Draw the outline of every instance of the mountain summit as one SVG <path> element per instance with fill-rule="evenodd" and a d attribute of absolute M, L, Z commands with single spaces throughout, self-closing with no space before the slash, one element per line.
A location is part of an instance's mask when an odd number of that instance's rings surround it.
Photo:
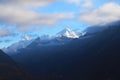
<path fill-rule="evenodd" d="M 23 39 L 18 42 L 15 43 L 6 48 L 1 49 L 5 52 L 10 54 L 11 53 L 15 53 L 19 51 L 17 50 L 27 47 L 32 41 L 32 39 L 30 37 L 26 36 L 24 36 Z"/>
<path fill-rule="evenodd" d="M 72 30 L 68 28 L 67 28 L 63 30 L 58 33 L 57 32 L 57 37 L 61 37 L 74 38 L 79 38 L 79 37 L 76 32 L 75 32 Z"/>

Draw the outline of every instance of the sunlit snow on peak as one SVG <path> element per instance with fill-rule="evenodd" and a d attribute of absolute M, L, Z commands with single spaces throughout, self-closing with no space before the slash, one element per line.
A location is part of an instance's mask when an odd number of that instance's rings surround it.
<path fill-rule="evenodd" d="M 79 38 L 79 34 L 78 36 L 77 33 L 68 28 L 67 28 L 63 30 L 57 34 L 58 37 L 62 37 L 73 38 Z"/>

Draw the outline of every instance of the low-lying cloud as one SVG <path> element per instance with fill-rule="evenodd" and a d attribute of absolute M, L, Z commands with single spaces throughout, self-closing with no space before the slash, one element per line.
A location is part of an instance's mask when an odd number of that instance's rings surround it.
<path fill-rule="evenodd" d="M 2 37 L 10 35 L 12 33 L 10 31 L 2 29 L 0 29 L 0 37 Z"/>

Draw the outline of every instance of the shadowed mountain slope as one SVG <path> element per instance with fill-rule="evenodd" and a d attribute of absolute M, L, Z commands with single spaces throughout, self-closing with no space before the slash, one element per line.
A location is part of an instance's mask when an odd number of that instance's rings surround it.
<path fill-rule="evenodd" d="M 0 80 L 27 80 L 27 78 L 25 78 L 25 75 L 20 69 L 14 62 L 11 58 L 2 51 L 0 49 Z"/>
<path fill-rule="evenodd" d="M 19 51 L 21 52 L 14 55 L 11 56 L 19 65 L 23 67 L 26 72 L 28 72 L 31 77 L 33 77 L 33 80 L 57 80 L 120 80 L 120 76 L 119 78 L 120 72 L 120 35 L 119 37 L 120 31 L 120 25 L 115 24 L 113 25 L 105 25 L 109 27 L 108 28 L 99 32 L 99 33 L 92 35 L 91 34 L 88 38 L 87 36 L 80 38 L 71 40 L 65 44 L 57 45 L 47 45 L 42 46 L 32 45 Z"/>

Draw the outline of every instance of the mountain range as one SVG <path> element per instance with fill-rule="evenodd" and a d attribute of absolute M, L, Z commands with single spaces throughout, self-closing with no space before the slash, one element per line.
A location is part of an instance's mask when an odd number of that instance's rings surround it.
<path fill-rule="evenodd" d="M 29 38 L 29 36 L 24 36 L 24 38 L 20 41 L 16 43 L 15 43 L 10 46 L 6 48 L 3 48 L 3 51 L 6 53 L 10 54 L 10 55 L 18 52 L 20 48 L 21 49 L 26 48 L 28 46 L 32 44 L 30 43 L 36 43 L 38 45 L 46 45 L 44 44 L 51 45 L 55 45 L 60 44 L 60 41 L 62 44 L 62 39 L 64 42 L 66 38 L 66 40 L 78 38 L 81 36 L 84 36 L 86 34 L 84 33 L 79 33 L 79 34 L 76 32 L 68 28 L 67 28 L 65 29 L 64 29 L 56 34 L 55 36 L 45 35 L 44 35 L 40 37 L 38 37 L 34 39 Z"/>
<path fill-rule="evenodd" d="M 38 45 L 43 45 L 44 47 L 45 43 L 47 45 L 57 45 L 66 43 L 66 40 L 68 42 L 70 40 L 79 38 L 83 37 L 82 38 L 89 34 L 91 37 L 92 32 L 94 35 L 97 31 L 97 34 L 100 30 L 101 31 L 105 29 L 105 27 L 99 27 L 93 26 L 88 28 L 82 32 L 77 32 L 72 30 L 68 28 L 66 28 L 59 32 L 54 36 L 46 35 L 41 36 L 34 39 L 31 39 L 29 36 L 25 35 L 24 38 L 23 37 L 20 41 L 13 44 L 6 48 L 3 48 L 2 50 L 9 55 L 11 55 L 15 53 L 18 53 L 20 49 L 21 49 L 25 48 L 33 43 L 36 43 Z"/>
<path fill-rule="evenodd" d="M 12 59 L 18 64 L 18 66 L 22 67 L 23 71 L 27 72 L 27 75 L 33 80 L 120 80 L 119 74 L 120 70 L 120 36 L 119 38 L 120 30 L 120 25 L 118 22 L 114 22 L 100 27 L 96 28 L 97 26 L 92 26 L 90 30 L 90 28 L 84 31 L 84 35 L 83 33 L 76 33 L 68 29 L 64 30 L 59 33 L 54 37 L 52 37 L 48 35 L 34 39 L 31 43 L 24 48 L 19 49 L 18 51 L 11 55 L 9 54 Z M 75 37 L 79 35 L 79 38 Z"/>

